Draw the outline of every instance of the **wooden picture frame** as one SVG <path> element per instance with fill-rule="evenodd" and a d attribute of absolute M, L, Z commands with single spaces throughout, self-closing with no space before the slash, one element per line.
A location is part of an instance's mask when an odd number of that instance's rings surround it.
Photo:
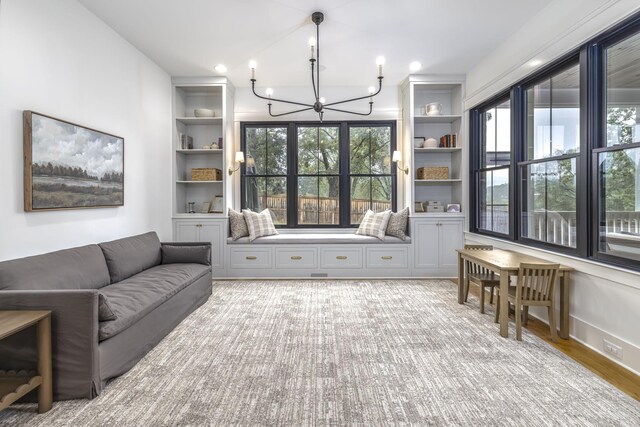
<path fill-rule="evenodd" d="M 25 212 L 72 209 L 114 207 L 124 206 L 124 139 L 120 137 L 32 111 L 26 110 L 23 114 L 24 186 L 24 208 Z"/>
<path fill-rule="evenodd" d="M 446 208 L 446 212 L 449 213 L 459 213 L 461 212 L 461 208 L 460 204 L 447 204 Z"/>

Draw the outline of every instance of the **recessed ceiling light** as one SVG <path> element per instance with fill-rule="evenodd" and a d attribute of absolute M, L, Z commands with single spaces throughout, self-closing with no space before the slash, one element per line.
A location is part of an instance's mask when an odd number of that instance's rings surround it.
<path fill-rule="evenodd" d="M 535 59 L 531 61 L 530 60 L 529 64 L 531 67 L 535 67 L 540 65 L 544 62 L 543 61 L 539 59 Z"/>
<path fill-rule="evenodd" d="M 422 68 L 422 64 L 421 63 L 417 61 L 414 61 L 409 64 L 410 71 L 415 72 L 421 69 Z"/>
<path fill-rule="evenodd" d="M 219 73 L 225 73 L 227 72 L 227 68 L 226 66 L 222 64 L 219 64 L 214 67 L 214 69 Z"/>

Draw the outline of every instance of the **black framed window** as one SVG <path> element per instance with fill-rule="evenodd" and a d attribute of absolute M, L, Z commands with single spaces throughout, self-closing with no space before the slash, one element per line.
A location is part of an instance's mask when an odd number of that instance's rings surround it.
<path fill-rule="evenodd" d="M 588 41 L 579 48 L 508 88 L 509 94 L 485 102 L 470 110 L 471 179 L 470 204 L 472 211 L 470 231 L 490 235 L 524 244 L 640 270 L 640 134 L 640 12 L 634 16 Z M 495 107 L 511 104 L 511 153 L 502 153 L 491 143 L 497 139 L 491 126 Z M 495 226 L 496 198 L 496 171 L 508 168 L 509 189 L 508 194 L 509 232 L 499 232 Z M 498 123 L 493 128 L 500 128 L 500 118 L 496 115 Z"/>
<path fill-rule="evenodd" d="M 577 248 L 576 219 L 577 181 L 580 177 L 578 170 L 578 158 L 580 151 L 580 66 L 576 64 L 547 76 L 526 88 L 524 93 L 525 115 L 524 129 L 526 146 L 524 161 L 518 163 L 522 186 L 520 202 L 521 222 L 521 236 L 527 238 L 555 245 Z"/>
<path fill-rule="evenodd" d="M 510 98 L 505 98 L 480 109 L 479 125 L 480 131 L 478 136 L 479 148 L 479 167 L 476 174 L 478 201 L 478 215 L 477 220 L 478 228 L 489 232 L 507 235 L 510 229 L 509 210 L 511 147 L 511 107 Z"/>
<path fill-rule="evenodd" d="M 271 211 L 276 225 L 280 227 L 349 227 L 358 224 L 368 208 L 376 212 L 388 209 L 396 210 L 396 173 L 391 162 L 391 153 L 395 150 L 396 126 L 394 121 L 380 122 L 325 122 L 321 124 L 300 122 L 280 123 L 241 123 L 242 134 L 241 145 L 246 160 L 241 170 L 242 207 L 257 211 L 267 208 Z"/>
<path fill-rule="evenodd" d="M 604 106 L 605 115 L 603 128 L 606 134 L 593 154 L 596 166 L 598 210 L 597 247 L 598 255 L 606 259 L 616 259 L 623 263 L 640 261 L 640 32 L 605 47 L 606 72 Z"/>

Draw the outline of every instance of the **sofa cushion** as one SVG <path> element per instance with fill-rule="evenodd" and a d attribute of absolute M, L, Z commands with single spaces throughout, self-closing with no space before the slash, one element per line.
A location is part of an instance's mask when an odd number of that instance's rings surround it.
<path fill-rule="evenodd" d="M 104 340 L 114 336 L 123 331 L 177 293 L 205 275 L 211 271 L 211 267 L 200 264 L 168 264 L 153 267 L 123 281 L 102 288 L 101 293 L 108 299 L 111 309 L 116 316 L 115 320 L 99 323 L 99 340 Z"/>
<path fill-rule="evenodd" d="M 97 245 L 88 245 L 24 258 L 0 262 L 0 290 L 91 289 L 98 289 L 109 284 L 109 271 L 102 252 Z"/>
<path fill-rule="evenodd" d="M 376 237 L 383 241 L 391 213 L 390 209 L 382 212 L 375 213 L 369 209 L 365 214 L 363 219 L 355 234 Z"/>
<path fill-rule="evenodd" d="M 177 244 L 173 245 L 169 243 L 164 243 L 161 248 L 162 258 L 162 264 L 185 263 L 197 263 L 205 265 L 210 265 L 211 255 L 211 245 L 183 245 Z"/>
<path fill-rule="evenodd" d="M 155 232 L 151 232 L 99 244 L 103 252 L 109 271 L 112 284 L 119 282 L 132 276 L 142 271 L 157 265 L 161 264 L 161 244 Z"/>
<path fill-rule="evenodd" d="M 249 233 L 249 241 L 252 241 L 259 237 L 274 235 L 279 234 L 273 223 L 269 209 L 265 209 L 261 212 L 257 213 L 246 209 L 242 209 Z"/>
<path fill-rule="evenodd" d="M 245 218 L 244 214 L 242 212 L 238 212 L 230 208 L 229 208 L 228 212 L 230 228 L 231 236 L 233 240 L 237 240 L 237 239 L 242 237 L 249 236 L 249 232 Z"/>
<path fill-rule="evenodd" d="M 406 231 L 408 220 L 409 212 L 409 208 L 407 207 L 396 213 L 392 212 L 386 229 L 386 236 L 394 236 L 399 238 L 403 240 L 406 238 Z"/>
<path fill-rule="evenodd" d="M 115 320 L 117 317 L 110 305 L 108 299 L 103 293 L 99 292 L 98 295 L 98 318 L 100 322 L 104 321 L 108 321 Z"/>

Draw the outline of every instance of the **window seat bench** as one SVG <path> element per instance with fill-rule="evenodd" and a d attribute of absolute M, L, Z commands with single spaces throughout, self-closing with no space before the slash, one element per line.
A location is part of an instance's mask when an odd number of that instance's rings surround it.
<path fill-rule="evenodd" d="M 248 237 L 244 237 L 234 240 L 230 236 L 227 240 L 227 244 L 231 245 L 242 244 L 290 244 L 294 245 L 317 244 L 410 244 L 411 240 L 408 235 L 405 240 L 391 236 L 386 236 L 384 241 L 372 236 L 357 235 L 352 233 L 298 233 L 283 233 L 276 235 L 260 237 L 251 242 Z"/>

